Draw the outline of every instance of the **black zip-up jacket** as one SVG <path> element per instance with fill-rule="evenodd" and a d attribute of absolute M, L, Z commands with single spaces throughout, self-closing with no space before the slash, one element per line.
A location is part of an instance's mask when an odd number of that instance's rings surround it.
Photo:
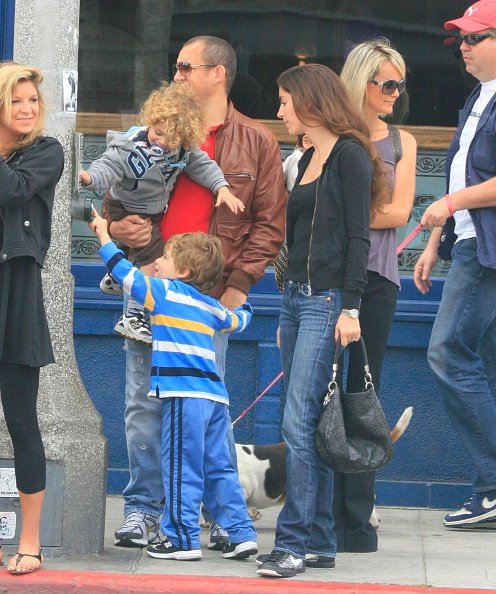
<path fill-rule="evenodd" d="M 367 267 L 370 244 L 369 235 L 369 223 L 373 167 L 371 159 L 363 147 L 356 141 L 350 138 L 342 137 L 337 141 L 323 167 L 322 173 L 318 179 L 316 201 L 312 224 L 307 268 L 310 287 L 313 292 L 336 288 L 343 288 L 343 309 L 359 309 L 361 296 L 367 283 Z M 305 152 L 298 165 L 299 172 L 296 183 L 300 181 L 314 151 L 313 147 Z M 292 245 L 293 239 L 294 221 L 287 219 L 287 238 L 288 248 Z"/>
<path fill-rule="evenodd" d="M 13 153 L 8 160 L 0 158 L 0 264 L 16 257 L 27 256 L 33 257 L 41 268 L 44 262 L 51 238 L 51 219 L 56 185 L 60 178 L 64 165 L 64 156 L 62 147 L 57 139 L 49 137 L 39 137 L 34 143 Z"/>

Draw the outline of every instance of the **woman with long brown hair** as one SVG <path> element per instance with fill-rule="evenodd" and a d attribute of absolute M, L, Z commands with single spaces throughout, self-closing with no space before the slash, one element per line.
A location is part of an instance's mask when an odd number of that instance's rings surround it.
<path fill-rule="evenodd" d="M 353 106 L 339 77 L 327 67 L 316 63 L 290 68 L 278 77 L 280 105 L 278 114 L 291 135 L 307 134 L 312 144 L 300 160 L 298 176 L 287 205 L 287 228 L 288 266 L 285 274 L 280 319 L 280 345 L 286 395 L 283 424 L 283 435 L 287 448 L 287 487 L 286 500 L 277 521 L 275 544 L 271 554 L 261 556 L 258 574 L 270 577 L 291 577 L 310 567 L 334 567 L 336 548 L 332 514 L 333 472 L 318 456 L 315 444 L 315 432 L 327 386 L 331 378 L 333 357 L 337 341 L 344 347 L 360 338 L 359 312 L 361 295 L 367 282 L 367 265 L 369 249 L 369 223 L 380 210 L 385 196 L 384 173 L 369 136 L 369 130 L 359 110 Z"/>

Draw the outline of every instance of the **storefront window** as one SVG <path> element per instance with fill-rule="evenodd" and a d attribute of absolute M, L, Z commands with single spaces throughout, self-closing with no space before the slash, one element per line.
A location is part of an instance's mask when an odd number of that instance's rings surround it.
<path fill-rule="evenodd" d="M 277 108 L 276 76 L 285 69 L 302 62 L 319 62 L 339 71 L 351 46 L 364 39 L 380 36 L 388 37 L 407 60 L 409 107 L 404 121 L 410 125 L 455 126 L 459 107 L 471 83 L 460 74 L 460 59 L 454 45 L 444 43 L 449 36 L 443 29 L 443 21 L 463 13 L 467 0 L 434 0 L 400 4 L 395 0 L 356 0 L 216 1 L 121 0 L 115 3 L 104 0 L 81 0 L 79 80 L 80 86 L 79 104 L 81 112 L 129 115 L 135 113 L 146 96 L 160 81 L 171 77 L 170 67 L 184 41 L 195 35 L 210 34 L 229 39 L 238 53 L 238 76 L 232 94 L 238 109 L 255 118 L 274 119 Z"/>
<path fill-rule="evenodd" d="M 434 200 L 444 185 L 443 157 L 434 151 L 444 150 L 451 131 L 446 129 L 456 126 L 458 111 L 473 84 L 473 79 L 464 73 L 457 47 L 442 26 L 445 21 L 462 14 L 467 5 L 466 0 L 422 0 L 399 3 L 395 0 L 243 0 L 239 1 L 171 0 L 81 0 L 78 109 L 77 128 L 85 134 L 84 159 L 88 161 L 102 153 L 107 129 L 123 130 L 134 124 L 141 104 L 152 89 L 171 77 L 171 66 L 184 42 L 195 35 L 210 34 L 228 39 L 237 50 L 238 72 L 231 96 L 238 109 L 251 117 L 266 120 L 278 136 L 283 150 L 291 147 L 293 140 L 275 120 L 278 104 L 276 76 L 288 67 L 307 62 L 320 62 L 339 72 L 347 54 L 354 44 L 371 37 L 384 36 L 403 54 L 408 66 L 408 93 L 394 115 L 396 123 L 413 126 L 423 148 L 435 152 L 420 155 L 418 171 L 422 185 L 416 207 Z M 87 244 L 87 234 L 82 225 L 76 224 L 74 230 L 73 258 L 91 257 L 92 247 Z M 415 252 L 404 255 L 405 271 L 411 270 Z"/>

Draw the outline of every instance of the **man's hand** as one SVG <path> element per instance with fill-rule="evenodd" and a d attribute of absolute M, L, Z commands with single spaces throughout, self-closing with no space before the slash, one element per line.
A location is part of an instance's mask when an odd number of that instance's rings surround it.
<path fill-rule="evenodd" d="M 415 266 L 413 276 L 414 283 L 417 288 L 422 294 L 426 294 L 429 290 L 432 284 L 429 277 L 432 270 L 436 264 L 438 256 L 438 249 L 442 233 L 442 228 L 437 228 L 432 231 L 427 244 L 423 252 L 419 258 Z"/>
<path fill-rule="evenodd" d="M 225 186 L 220 188 L 217 195 L 217 199 L 215 205 L 216 208 L 220 206 L 220 204 L 225 203 L 232 212 L 236 214 L 239 212 L 243 212 L 245 209 L 243 202 L 230 192 L 227 186 Z"/>
<path fill-rule="evenodd" d="M 228 309 L 232 311 L 245 303 L 247 299 L 247 295 L 241 291 L 233 287 L 227 287 L 225 291 L 220 300 L 221 304 L 228 308 Z"/>
<path fill-rule="evenodd" d="M 150 218 L 143 218 L 138 215 L 129 215 L 117 221 L 112 221 L 110 231 L 113 238 L 121 242 L 125 245 L 132 248 L 141 248 L 147 246 L 151 240 L 152 224 Z"/>
<path fill-rule="evenodd" d="M 426 248 L 419 258 L 415 266 L 413 277 L 414 283 L 418 290 L 423 294 L 427 294 L 432 284 L 430 278 L 430 274 L 437 261 L 437 253 L 434 252 Z"/>
<path fill-rule="evenodd" d="M 425 211 L 421 220 L 421 224 L 425 227 L 431 228 L 436 227 L 442 227 L 451 215 L 447 200 L 443 197 L 430 205 Z"/>

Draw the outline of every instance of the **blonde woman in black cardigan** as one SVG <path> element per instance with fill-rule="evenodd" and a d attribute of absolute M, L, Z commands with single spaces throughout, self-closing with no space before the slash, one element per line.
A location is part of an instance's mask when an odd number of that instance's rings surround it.
<path fill-rule="evenodd" d="M 18 552 L 9 560 L 7 568 L 10 573 L 19 574 L 30 573 L 40 568 L 42 560 L 39 532 L 46 479 L 46 465 L 44 449 L 38 425 L 37 401 L 40 367 L 55 362 L 43 303 L 41 270 L 50 241 L 52 212 L 55 188 L 63 169 L 63 149 L 57 140 L 42 136 L 44 124 L 44 100 L 38 88 L 43 79 L 41 71 L 34 67 L 13 63 L 1 63 L 0 68 L 0 360 L 0 392 L 6 423 L 13 445 L 16 481 L 21 505 L 22 523 Z"/>

